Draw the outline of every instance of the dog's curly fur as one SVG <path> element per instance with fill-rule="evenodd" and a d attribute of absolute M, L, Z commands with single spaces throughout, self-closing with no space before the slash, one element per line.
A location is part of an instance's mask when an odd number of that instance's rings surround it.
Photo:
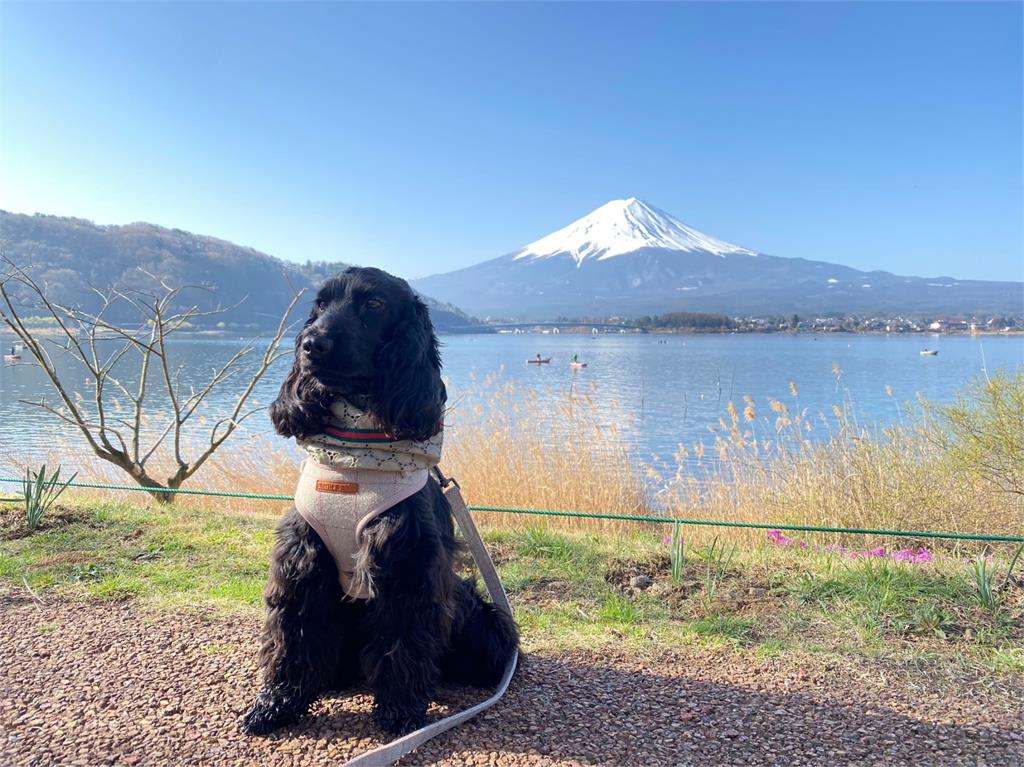
<path fill-rule="evenodd" d="M 267 615 L 259 661 L 264 686 L 240 724 L 245 732 L 259 736 L 301 718 L 321 693 L 366 684 L 375 695 L 375 719 L 387 732 L 400 734 L 422 726 L 437 683 L 442 681 L 483 686 L 496 685 L 519 640 L 513 620 L 480 597 L 473 581 L 460 579 L 454 570 L 463 551 L 454 534 L 451 511 L 438 483 L 432 477 L 422 490 L 381 514 L 368 527 L 357 560 L 357 574 L 372 580 L 375 596 L 368 600 L 350 600 L 343 596 L 335 564 L 323 542 L 293 507 L 280 522 L 265 595 Z M 376 268 L 350 268 L 328 281 L 319 291 L 311 315 L 296 340 L 296 360 L 269 412 L 279 435 L 301 438 L 321 433 L 331 400 L 342 396 L 370 411 L 388 433 L 401 438 L 426 439 L 438 431 L 447 395 L 441 379 L 438 346 L 427 308 L 405 282 Z"/>

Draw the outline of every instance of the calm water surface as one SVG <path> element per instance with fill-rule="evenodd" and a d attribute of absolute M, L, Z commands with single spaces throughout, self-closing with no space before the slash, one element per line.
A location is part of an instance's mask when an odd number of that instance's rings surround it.
<path fill-rule="evenodd" d="M 643 457 L 672 455 L 679 445 L 709 439 L 708 425 L 715 423 L 731 398 L 740 406 L 743 395 L 751 395 L 763 413 L 772 397 L 794 405 L 790 384 L 798 386 L 797 405 L 813 413 L 830 411 L 833 404 L 851 404 L 861 425 L 897 423 L 918 393 L 936 401 L 949 401 L 964 384 L 984 370 L 1013 370 L 1024 363 L 1024 337 L 833 335 L 666 335 L 517 335 L 450 336 L 443 338 L 443 360 L 457 424 L 474 400 L 488 396 L 500 385 L 513 384 L 516 392 L 534 391 L 541 402 L 563 401 L 570 390 L 585 391 L 623 426 Z M 68 427 L 49 414 L 19 401 L 54 400 L 40 369 L 27 365 L 0 368 L 0 469 L 13 458 L 41 457 L 57 443 L 67 443 Z M 172 349 L 183 365 L 183 388 L 201 385 L 212 369 L 239 348 L 238 340 L 178 340 Z M 275 396 L 288 364 L 285 360 L 262 381 L 254 396 L 264 406 Z M 211 400 L 209 414 L 229 408 L 238 390 L 230 384 Z M 69 362 L 61 366 L 83 397 L 92 397 L 92 388 Z M 270 430 L 264 413 L 251 419 L 250 433 Z M 589 367 L 575 372 L 567 364 L 574 353 Z M 550 365 L 526 365 L 538 353 L 553 359 Z M 937 357 L 922 357 L 918 352 L 925 346 L 940 350 Z M 234 449 L 244 447 L 244 440 L 235 440 Z"/>

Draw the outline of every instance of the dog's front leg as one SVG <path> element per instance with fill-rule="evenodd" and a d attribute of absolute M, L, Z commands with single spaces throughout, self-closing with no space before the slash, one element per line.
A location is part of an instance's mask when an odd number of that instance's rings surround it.
<path fill-rule="evenodd" d="M 361 661 L 366 678 L 375 695 L 375 720 L 389 733 L 403 734 L 423 725 L 440 676 L 440 662 L 450 637 L 452 618 L 449 589 L 450 566 L 432 528 L 411 514 L 390 514 L 381 518 L 366 534 L 374 562 L 374 597 L 368 605 L 368 622 L 376 635 L 364 646 Z"/>
<path fill-rule="evenodd" d="M 306 522 L 292 509 L 282 519 L 277 531 L 277 543 L 272 555 L 269 581 L 265 593 L 267 615 L 259 661 L 263 677 L 263 688 L 242 721 L 241 728 L 249 735 L 262 735 L 297 720 L 306 713 L 311 702 L 334 680 L 338 664 L 338 651 L 345 629 L 341 612 L 341 590 L 335 566 L 329 552 Z"/>

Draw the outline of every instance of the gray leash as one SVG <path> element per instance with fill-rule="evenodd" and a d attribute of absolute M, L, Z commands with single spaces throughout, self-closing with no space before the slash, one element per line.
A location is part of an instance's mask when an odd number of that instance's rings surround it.
<path fill-rule="evenodd" d="M 507 691 L 518 661 L 518 649 L 509 662 L 494 694 L 487 699 L 467 709 L 434 722 L 391 742 L 358 756 L 346 763 L 343 767 L 386 767 L 437 735 L 455 727 L 496 703 Z M 435 466 L 434 472 L 451 507 L 453 515 L 479 569 L 495 606 L 512 616 L 512 609 L 501 583 L 500 578 L 461 495 L 459 485 L 455 480 L 446 478 Z"/>

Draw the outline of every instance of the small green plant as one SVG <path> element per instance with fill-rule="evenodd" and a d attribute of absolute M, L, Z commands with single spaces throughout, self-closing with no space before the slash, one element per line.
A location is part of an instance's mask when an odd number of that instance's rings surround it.
<path fill-rule="evenodd" d="M 73 474 L 65 482 L 61 483 L 60 478 L 61 467 L 59 465 L 52 475 L 48 476 L 45 463 L 37 473 L 27 468 L 23 486 L 23 497 L 26 524 L 29 530 L 36 530 L 43 516 L 56 500 L 77 476 L 77 472 Z"/>
<path fill-rule="evenodd" d="M 685 567 L 685 558 L 686 554 L 685 543 L 681 533 L 681 525 L 677 523 L 673 525 L 670 542 L 671 577 L 674 584 L 678 585 L 681 583 Z"/>
<path fill-rule="evenodd" d="M 972 563 L 969 573 L 969 585 L 973 586 L 975 597 L 982 606 L 994 613 L 998 611 L 1003 603 L 999 588 L 995 585 L 996 575 L 995 568 L 990 558 L 986 556 L 980 556 Z"/>
<path fill-rule="evenodd" d="M 823 603 L 841 596 L 842 586 L 833 579 L 817 576 L 805 570 L 800 576 L 784 587 L 799 602 L 804 604 Z"/>
<path fill-rule="evenodd" d="M 991 555 L 978 557 L 972 564 L 969 570 L 969 577 L 964 579 L 972 590 L 978 602 L 993 613 L 998 612 L 1002 606 L 1005 599 L 1005 591 L 1012 582 L 1013 571 L 1024 550 L 1024 545 L 1020 545 L 1012 557 L 1002 581 L 998 582 L 996 567 Z"/>
<path fill-rule="evenodd" d="M 705 560 L 704 597 L 708 602 L 713 600 L 719 586 L 725 578 L 731 568 L 737 552 L 737 548 L 735 544 L 728 548 L 723 544 L 719 544 L 717 536 L 710 546 L 699 554 Z"/>
<path fill-rule="evenodd" d="M 89 582 L 99 580 L 103 574 L 103 569 L 98 565 L 94 563 L 82 564 L 74 565 L 71 572 L 71 576 L 74 581 L 81 582 Z"/>
<path fill-rule="evenodd" d="M 1024 544 L 1021 544 L 1017 549 L 1010 562 L 1003 582 L 1001 588 L 1005 588 L 1009 586 L 1012 581 L 1012 576 L 1014 569 L 1024 550 Z"/>
<path fill-rule="evenodd" d="M 918 606 L 912 610 L 906 622 L 906 630 L 912 633 L 927 636 L 936 636 L 943 639 L 947 639 L 947 630 L 953 622 L 947 611 L 936 605 L 927 603 Z"/>
<path fill-rule="evenodd" d="M 640 617 L 639 611 L 635 603 L 627 597 L 617 592 L 610 592 L 605 597 L 599 614 L 601 619 L 607 622 L 629 624 L 636 623 Z"/>

